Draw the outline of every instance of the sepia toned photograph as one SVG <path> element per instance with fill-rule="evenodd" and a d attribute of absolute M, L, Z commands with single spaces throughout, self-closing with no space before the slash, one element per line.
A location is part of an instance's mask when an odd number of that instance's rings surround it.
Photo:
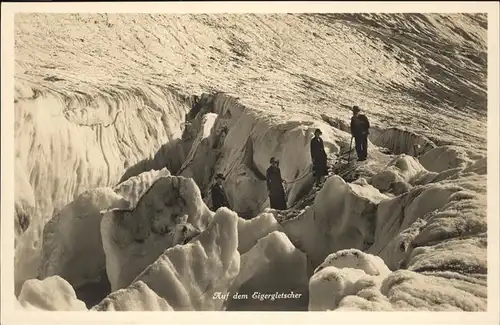
<path fill-rule="evenodd" d="M 328 12 L 150 12 L 18 12 L 13 15 L 12 42 L 14 57 L 9 59 L 14 78 L 2 87 L 12 87 L 14 96 L 4 99 L 12 104 L 13 170 L 1 172 L 13 175 L 11 213 L 1 217 L 13 219 L 13 229 L 2 226 L 2 235 L 13 233 L 13 293 L 8 293 L 16 311 L 144 312 L 167 311 L 303 312 L 332 311 L 365 312 L 489 312 L 488 210 L 488 176 L 498 165 L 489 166 L 488 109 L 488 50 L 489 14 L 480 8 L 475 12 L 362 12 L 334 12 Z"/>

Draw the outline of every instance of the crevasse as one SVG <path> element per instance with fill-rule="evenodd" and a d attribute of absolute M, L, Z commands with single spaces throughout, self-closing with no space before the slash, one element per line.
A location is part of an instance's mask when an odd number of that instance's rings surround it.
<path fill-rule="evenodd" d="M 177 190 L 181 196 L 199 191 L 199 199 L 173 199 L 174 206 L 158 214 L 158 222 L 170 215 L 175 225 L 175 215 L 185 213 L 187 218 L 180 222 L 192 223 L 194 219 L 189 219 L 201 212 L 203 223 L 195 223 L 197 228 L 206 231 L 213 213 L 200 209 L 200 204 L 210 206 L 209 189 L 215 172 L 223 172 L 228 177 L 225 185 L 234 211 L 238 213 L 240 217 L 263 217 L 261 213 L 267 206 L 265 183 L 262 178 L 271 155 L 280 159 L 283 176 L 289 182 L 299 178 L 287 186 L 288 204 L 297 208 L 285 212 L 271 211 L 273 216 L 282 225 L 277 228 L 269 224 L 256 233 L 263 238 L 276 229 L 286 234 L 287 243 L 305 255 L 301 264 L 307 276 L 331 254 L 347 248 L 379 255 L 393 272 L 403 267 L 428 272 L 429 270 L 448 270 L 445 252 L 453 249 L 455 254 L 458 246 L 443 246 L 443 255 L 439 261 L 433 261 L 435 252 L 426 257 L 418 254 L 412 241 L 419 240 L 427 244 L 467 234 L 467 236 L 480 236 L 486 229 L 484 218 L 466 218 L 461 223 L 462 230 L 452 232 L 448 229 L 455 221 L 445 217 L 439 220 L 439 215 L 446 215 L 450 204 L 461 204 L 461 200 L 468 200 L 476 210 L 481 208 L 483 200 L 475 194 L 468 194 L 467 184 L 480 184 L 484 171 L 476 170 L 473 177 L 461 174 L 476 164 L 472 159 L 462 167 L 462 160 L 455 174 L 448 173 L 442 178 L 451 184 L 432 184 L 439 177 L 439 173 L 427 171 L 417 159 L 409 156 L 389 156 L 371 145 L 370 154 L 374 162 L 347 173 L 360 173 L 363 176 L 353 183 L 349 183 L 338 176 L 332 176 L 308 204 L 307 194 L 312 188 L 308 143 L 314 129 L 318 127 L 323 128 L 326 147 L 332 162 L 347 149 L 350 138 L 348 134 L 318 120 L 286 120 L 278 114 L 264 115 L 247 108 L 228 94 L 202 94 L 191 110 L 186 110 L 183 133 L 180 132 L 176 150 L 169 153 L 173 155 L 181 152 L 186 159 L 178 165 L 177 174 L 187 180 L 192 179 L 192 185 L 182 185 Z M 153 262 L 162 251 L 161 247 L 172 247 L 197 234 L 179 237 L 173 230 L 172 237 L 149 239 L 143 244 L 128 246 L 125 250 L 112 247 L 114 244 L 103 244 L 98 237 L 85 244 L 88 252 L 95 256 L 95 264 L 82 273 L 82 267 L 75 267 L 81 248 L 65 252 L 74 256 L 69 260 L 59 251 L 75 247 L 74 232 L 95 233 L 100 227 L 103 238 L 118 236 L 130 244 L 130 238 L 149 238 L 148 219 L 151 215 L 145 210 L 158 197 L 161 186 L 157 181 L 167 175 L 171 157 L 156 154 L 152 159 L 137 161 L 132 173 L 130 168 L 117 175 L 111 185 L 105 184 L 100 187 L 112 187 L 117 181 L 121 184 L 113 190 L 121 195 L 117 195 L 109 189 L 109 194 L 100 194 L 93 189 L 75 195 L 78 199 L 58 212 L 44 231 L 43 277 L 61 274 L 80 292 L 87 282 L 102 281 L 102 271 L 111 282 L 111 291 L 124 289 L 134 281 L 142 281 L 139 272 Z M 339 291 L 337 298 L 329 298 L 315 289 L 317 277 L 312 277 L 309 290 L 302 280 L 294 284 L 297 291 L 309 296 L 309 310 L 334 309 L 342 305 L 343 297 L 356 297 L 356 290 Z M 257 285 L 252 272 L 247 275 L 233 269 L 228 283 L 236 281 L 228 290 L 250 290 Z M 174 308 L 249 308 L 234 301 L 217 307 L 204 298 L 196 306 L 177 307 L 171 292 L 160 294 Z M 476 241 L 460 244 L 465 254 L 458 260 L 449 261 L 455 264 L 451 269 L 454 272 L 473 262 L 478 271 L 484 261 L 469 261 L 467 252 L 476 249 Z M 133 218 L 135 226 L 124 224 L 124 226 L 104 226 L 113 218 Z M 276 304 L 267 308 L 304 309 L 303 302 L 298 304 L 285 305 Z M 101 210 L 124 209 L 125 216 L 104 214 L 101 222 Z M 132 261 L 129 256 L 148 251 L 141 261 Z M 407 184 L 403 193 L 395 193 L 395 183 Z M 352 280 L 353 289 L 358 281 L 368 281 L 363 277 L 363 272 Z M 62 243 L 57 233 L 68 232 L 69 239 Z M 376 308 L 399 309 L 387 302 Z M 357 268 L 355 260 L 343 265 L 343 268 Z M 255 232 L 240 231 L 241 240 Z M 134 216 L 126 217 L 128 209 L 138 209 Z M 428 228 L 437 225 L 442 234 L 436 233 Z M 32 252 L 33 265 L 40 262 L 36 260 L 38 252 Z M 277 267 L 278 264 L 263 264 L 259 267 Z M 167 171 L 163 175 L 153 170 L 163 168 Z M 375 283 L 388 280 L 392 275 L 380 278 Z M 114 227 L 126 227 L 112 235 Z M 132 226 L 130 235 L 120 233 Z M 333 272 L 331 267 L 316 272 Z M 465 176 L 471 180 L 455 183 Z M 85 218 L 81 226 L 75 223 L 78 220 Z M 132 263 L 127 267 L 119 266 L 120 263 Z M 182 205 L 193 201 L 191 208 Z M 158 284 L 149 283 L 148 288 L 153 288 Z M 448 147 L 441 148 L 441 152 L 448 152 Z M 206 203 L 195 203 L 204 198 Z M 97 206 L 91 211 L 89 204 Z M 160 195 L 159 198 L 169 196 L 169 194 Z M 431 154 L 439 147 L 428 151 Z M 420 159 L 426 161 L 426 154 Z M 127 274 L 117 270 L 127 270 Z"/>

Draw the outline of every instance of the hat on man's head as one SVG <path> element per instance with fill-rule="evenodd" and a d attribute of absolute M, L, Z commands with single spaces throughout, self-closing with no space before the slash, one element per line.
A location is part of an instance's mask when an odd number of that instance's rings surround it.
<path fill-rule="evenodd" d="M 353 112 L 359 112 L 360 110 L 359 106 L 355 105 L 354 105 L 352 109 Z"/>
<path fill-rule="evenodd" d="M 225 180 L 225 178 L 223 174 L 222 173 L 218 173 L 215 178 L 216 179 L 220 179 Z"/>
<path fill-rule="evenodd" d="M 314 133 L 315 134 L 320 134 L 321 136 L 322 132 L 320 129 L 316 129 Z"/>

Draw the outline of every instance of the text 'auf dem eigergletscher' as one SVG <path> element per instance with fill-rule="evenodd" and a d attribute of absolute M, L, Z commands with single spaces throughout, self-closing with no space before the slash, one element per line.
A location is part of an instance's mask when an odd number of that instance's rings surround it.
<path fill-rule="evenodd" d="M 232 299 L 237 300 L 245 300 L 250 299 L 263 301 L 265 300 L 269 300 L 273 301 L 279 299 L 298 299 L 303 295 L 300 293 L 295 293 L 292 291 L 289 293 L 281 293 L 277 292 L 273 293 L 265 293 L 255 292 L 250 296 L 247 294 L 234 293 L 232 296 Z M 229 300 L 230 293 L 215 292 L 212 297 L 213 299 L 220 300 Z"/>

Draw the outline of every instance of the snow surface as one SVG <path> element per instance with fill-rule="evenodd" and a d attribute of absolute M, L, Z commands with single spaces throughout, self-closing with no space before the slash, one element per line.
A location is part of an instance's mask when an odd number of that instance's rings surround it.
<path fill-rule="evenodd" d="M 245 220 L 239 217 L 238 224 L 238 250 L 241 255 L 247 252 L 256 245 L 259 240 L 271 233 L 275 231 L 283 231 L 283 228 L 278 222 L 272 213 L 268 212 L 264 212 L 255 217 L 250 220 Z"/>
<path fill-rule="evenodd" d="M 103 280 L 104 269 L 111 288 L 91 310 L 338 310 L 438 310 L 485 311 L 487 303 L 486 136 L 486 17 L 480 14 L 340 15 L 273 14 L 265 15 L 17 14 L 15 22 L 15 145 L 16 151 L 15 226 L 15 273 L 17 301 L 26 309 L 63 310 L 88 310 L 75 294 L 81 288 Z M 350 147 L 349 106 L 359 105 L 370 119 L 369 159 L 351 167 L 335 164 Z M 315 128 L 321 128 L 328 158 L 338 175 L 330 175 L 320 189 L 313 189 L 309 144 Z M 270 211 L 264 175 L 272 155 L 279 159 L 290 211 Z M 302 294 L 299 299 L 252 300 L 214 299 L 215 293 L 289 291 Z M 211 211 L 209 190 L 218 172 L 227 176 L 224 184 L 232 208 Z"/>
<path fill-rule="evenodd" d="M 136 281 L 125 289 L 120 289 L 114 292 L 104 299 L 90 310 L 94 311 L 170 311 L 173 309 L 164 299 L 160 297 L 153 291 L 142 281 Z"/>
<path fill-rule="evenodd" d="M 125 181 L 117 185 L 114 189 L 115 192 L 120 195 L 124 198 L 130 203 L 130 207 L 135 207 L 142 196 L 157 179 L 163 176 L 169 176 L 170 172 L 168 169 L 164 168 L 160 170 L 152 170 L 145 172 L 143 172 L 136 176 L 131 177 Z"/>
<path fill-rule="evenodd" d="M 77 299 L 75 292 L 70 284 L 61 277 L 56 275 L 56 276 L 49 277 L 41 281 L 36 279 L 31 279 L 24 282 L 18 298 L 18 300 L 21 306 L 29 310 L 67 311 L 82 311 L 87 310 L 85 303 Z"/>
<path fill-rule="evenodd" d="M 295 247 L 283 232 L 274 231 L 258 241 L 250 250 L 241 256 L 240 271 L 230 290 L 230 296 L 226 310 L 253 311 L 271 310 L 294 311 L 306 310 L 308 295 L 307 259 L 305 254 Z M 278 296 L 279 293 L 293 295 L 293 298 L 285 298 Z M 242 294 L 255 299 L 238 299 Z M 267 299 L 262 297 L 266 294 L 275 296 Z M 253 296 L 259 292 L 262 296 Z"/>
<path fill-rule="evenodd" d="M 286 221 L 282 224 L 291 241 L 308 255 L 314 266 L 319 265 L 330 253 L 347 247 L 362 249 L 367 242 L 373 242 L 376 218 L 377 205 L 388 197 L 371 186 L 363 186 L 347 183 L 336 175 L 327 180 L 323 187 L 316 195 L 314 204 L 306 209 L 303 213 L 294 219 Z"/>
<path fill-rule="evenodd" d="M 146 268 L 134 281 L 142 281 L 163 298 L 177 311 L 197 310 L 201 311 L 212 310 L 220 310 L 223 300 L 213 298 L 216 293 L 225 294 L 240 271 L 240 255 L 237 250 L 238 239 L 237 224 L 237 214 L 222 207 L 214 216 L 213 220 L 205 230 L 193 241 L 185 245 L 177 245 L 167 250 L 153 263 Z"/>

